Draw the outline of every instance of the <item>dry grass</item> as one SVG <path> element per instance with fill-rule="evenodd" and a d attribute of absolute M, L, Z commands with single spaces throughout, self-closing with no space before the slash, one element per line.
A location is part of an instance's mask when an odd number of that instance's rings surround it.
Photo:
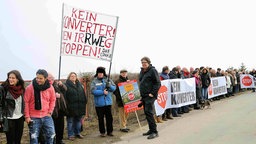
<path fill-rule="evenodd" d="M 125 133 L 119 131 L 119 125 L 118 116 L 113 116 L 114 120 L 113 125 L 114 129 L 113 134 L 116 136 L 112 137 L 107 137 L 103 138 L 99 136 L 98 126 L 98 122 L 96 117 L 92 118 L 88 118 L 87 122 L 86 120 L 83 127 L 85 129 L 80 133 L 85 136 L 84 139 L 76 139 L 73 141 L 71 141 L 67 140 L 67 131 L 65 128 L 64 135 L 64 142 L 67 144 L 79 143 L 94 144 L 110 144 L 114 142 L 119 141 L 121 136 L 125 134 Z M 127 125 L 131 130 L 131 132 L 138 128 L 139 126 L 136 118 L 135 113 L 130 113 L 129 116 L 128 121 L 128 125 Z M 26 123 L 23 131 L 22 144 L 29 144 L 29 133 L 28 128 Z M 145 125 L 146 124 L 145 117 L 142 110 L 141 110 L 137 112 L 140 120 L 141 125 Z M 5 144 L 6 142 L 5 134 L 1 133 L 0 134 L 0 144 Z"/>
<path fill-rule="evenodd" d="M 114 120 L 114 125 L 113 123 L 114 131 L 114 137 L 109 137 L 103 138 L 99 137 L 98 124 L 97 118 L 94 106 L 94 99 L 90 92 L 90 83 L 92 79 L 93 74 L 89 73 L 83 73 L 79 75 L 83 78 L 81 81 L 84 85 L 86 89 L 86 94 L 88 99 L 87 108 L 87 116 L 89 117 L 88 121 L 85 122 L 84 127 L 84 131 L 80 134 L 85 135 L 85 139 L 76 139 L 76 140 L 72 142 L 68 140 L 67 139 L 67 131 L 65 128 L 64 135 L 64 142 L 68 144 L 82 142 L 82 143 L 93 144 L 97 143 L 98 144 L 104 143 L 105 144 L 111 143 L 115 141 L 119 141 L 121 136 L 126 133 L 119 132 L 119 123 L 118 114 L 115 97 L 113 94 L 113 101 L 112 112 Z M 131 129 L 131 131 L 138 128 L 138 123 L 136 118 L 135 113 L 130 113 L 130 115 L 128 119 L 128 125 Z M 28 144 L 29 142 L 29 131 L 26 123 L 25 123 L 22 140 L 21 144 Z M 138 115 L 141 122 L 141 125 L 146 124 L 145 121 L 145 117 L 142 110 L 140 110 L 139 112 L 138 110 Z M 135 73 L 129 73 L 128 75 L 130 80 L 135 79 L 137 79 L 139 74 Z M 0 134 L 0 144 L 5 144 L 6 142 L 5 134 L 1 133 Z M 114 74 L 110 76 L 113 81 L 114 81 L 119 78 L 119 74 Z M 31 82 L 30 81 L 26 81 L 26 85 L 27 85 Z M 64 81 L 66 80 L 61 80 Z"/>

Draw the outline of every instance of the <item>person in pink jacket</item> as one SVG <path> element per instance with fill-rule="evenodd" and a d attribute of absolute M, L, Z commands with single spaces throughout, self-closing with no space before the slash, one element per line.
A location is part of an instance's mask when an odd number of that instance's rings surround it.
<path fill-rule="evenodd" d="M 45 140 L 47 144 L 53 144 L 55 135 L 55 130 L 53 120 L 51 116 L 55 106 L 56 97 L 55 96 L 55 92 L 53 86 L 49 83 L 48 79 L 48 75 L 47 71 L 43 69 L 39 69 L 36 73 L 36 78 L 33 79 L 31 84 L 27 86 L 24 96 L 25 106 L 25 120 L 28 124 L 29 128 L 30 142 L 32 144 L 36 144 L 38 143 L 38 139 L 41 129 Z"/>

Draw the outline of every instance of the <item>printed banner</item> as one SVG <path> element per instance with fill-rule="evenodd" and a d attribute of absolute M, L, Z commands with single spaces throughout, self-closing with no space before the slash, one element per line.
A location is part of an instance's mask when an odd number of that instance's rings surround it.
<path fill-rule="evenodd" d="M 256 78 L 249 74 L 241 74 L 240 77 L 240 82 L 241 88 L 255 88 L 256 84 Z"/>
<path fill-rule="evenodd" d="M 164 113 L 165 109 L 179 107 L 196 103 L 196 91 L 195 93 L 196 87 L 195 82 L 195 78 L 189 78 L 187 79 L 173 79 L 165 80 L 161 81 L 161 86 L 158 92 L 158 97 L 156 101 L 154 102 L 156 113 L 156 115 L 160 115 Z"/>
<path fill-rule="evenodd" d="M 211 83 L 209 87 L 208 88 L 208 99 L 221 95 L 226 94 L 227 92 L 226 81 L 225 76 L 220 76 L 222 77 L 215 77 L 211 78 Z"/>
<path fill-rule="evenodd" d="M 144 107 L 138 107 L 139 102 L 140 104 L 141 95 L 140 97 L 140 92 L 138 86 L 138 84 L 136 80 L 129 80 L 131 81 L 119 83 L 118 85 L 120 92 L 120 94 L 122 98 L 124 105 L 125 112 L 129 113 L 130 112 L 134 112 L 134 111 L 142 109 Z"/>
<path fill-rule="evenodd" d="M 61 56 L 65 55 L 68 56 L 78 56 L 86 58 L 91 58 L 101 60 L 111 61 L 113 55 L 114 43 L 116 32 L 118 17 L 94 12 L 77 8 L 72 7 L 64 4 L 63 8 L 62 23 L 62 27 L 61 50 Z"/>

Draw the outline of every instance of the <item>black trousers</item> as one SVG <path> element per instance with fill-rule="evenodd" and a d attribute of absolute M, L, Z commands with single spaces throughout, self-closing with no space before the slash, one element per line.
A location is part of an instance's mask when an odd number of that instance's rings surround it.
<path fill-rule="evenodd" d="M 21 118 L 17 119 L 8 119 L 8 122 L 9 130 L 6 134 L 7 142 L 7 144 L 19 144 L 21 143 L 21 139 L 23 134 L 24 122 L 24 117 L 22 116 Z"/>
<path fill-rule="evenodd" d="M 164 119 L 168 117 L 172 114 L 171 112 L 171 108 L 167 108 L 169 109 L 166 109 L 164 113 L 162 115 L 162 119 Z"/>
<path fill-rule="evenodd" d="M 56 138 L 55 136 L 56 142 L 56 144 L 60 144 L 63 139 L 64 129 L 64 114 L 60 112 L 58 113 L 58 117 L 55 118 L 54 116 L 53 119 L 55 128 Z"/>
<path fill-rule="evenodd" d="M 144 109 L 144 114 L 145 112 L 147 122 L 149 127 L 149 131 L 154 133 L 158 133 L 157 128 L 157 127 L 154 117 L 154 104 L 155 98 L 150 97 L 146 97 L 148 98 L 143 99 Z"/>
<path fill-rule="evenodd" d="M 98 121 L 99 129 L 100 133 L 103 134 L 106 132 L 105 128 L 104 119 L 105 118 L 106 120 L 107 134 L 109 134 L 113 132 L 113 118 L 111 110 L 111 105 L 107 105 L 109 106 L 98 107 L 94 107 L 96 108 L 96 112 L 98 117 Z"/>

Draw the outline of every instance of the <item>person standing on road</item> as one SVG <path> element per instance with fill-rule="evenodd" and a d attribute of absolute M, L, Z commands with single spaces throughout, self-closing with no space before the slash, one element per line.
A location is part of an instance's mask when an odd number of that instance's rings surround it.
<path fill-rule="evenodd" d="M 200 75 L 202 83 L 202 96 L 203 100 L 207 100 L 208 98 L 208 87 L 210 86 L 211 82 L 210 75 L 209 77 L 208 69 L 207 68 L 203 68 L 202 71 L 202 73 Z"/>
<path fill-rule="evenodd" d="M 178 74 L 179 72 L 177 67 L 173 67 L 171 71 L 170 71 L 168 75 L 169 75 L 169 79 L 178 79 Z M 173 108 L 171 109 L 172 111 L 172 116 L 175 117 L 180 117 L 182 116 L 178 113 L 178 109 L 180 108 Z"/>
<path fill-rule="evenodd" d="M 157 71 L 154 66 L 152 66 L 150 59 L 147 57 L 143 57 L 141 60 L 142 67 L 139 75 L 139 80 L 140 84 L 139 85 L 140 93 L 142 98 L 141 100 L 144 107 L 144 112 L 146 116 L 147 122 L 149 127 L 149 131 L 145 133 L 143 133 L 143 136 L 147 136 L 148 135 L 147 139 L 152 139 L 159 136 L 158 135 L 157 126 L 155 121 L 154 118 L 154 103 L 157 98 L 158 94 L 158 91 L 161 85 L 161 84 L 158 72 Z"/>
<path fill-rule="evenodd" d="M 169 79 L 169 75 L 168 74 L 170 71 L 168 66 L 164 66 L 162 69 L 162 73 L 160 75 L 160 80 L 165 80 Z M 167 108 L 169 109 L 166 109 L 164 113 L 162 115 L 162 120 L 166 121 L 168 119 L 173 119 L 171 111 L 173 110 L 171 108 Z"/>
<path fill-rule="evenodd" d="M 98 67 L 96 71 L 96 73 L 92 82 L 91 83 L 91 92 L 94 96 L 94 101 L 96 112 L 98 117 L 98 121 L 100 134 L 101 137 L 105 137 L 106 136 L 105 133 L 106 132 L 104 118 L 106 119 L 107 135 L 110 136 L 114 136 L 112 132 L 113 132 L 113 118 L 111 108 L 113 102 L 112 101 L 112 91 L 113 93 L 116 89 L 116 86 L 114 82 L 106 75 L 105 68 L 103 67 Z"/>
<path fill-rule="evenodd" d="M 129 130 L 126 125 L 127 125 L 127 121 L 128 115 L 130 113 L 126 113 L 124 109 L 124 104 L 122 100 L 122 99 L 118 85 L 118 83 L 126 82 L 130 81 L 129 80 L 127 76 L 127 70 L 124 69 L 120 71 L 119 80 L 118 78 L 115 82 L 116 86 L 116 90 L 113 92 L 116 97 L 116 101 L 118 108 L 119 115 L 120 131 L 123 132 L 129 132 L 130 128 Z"/>

